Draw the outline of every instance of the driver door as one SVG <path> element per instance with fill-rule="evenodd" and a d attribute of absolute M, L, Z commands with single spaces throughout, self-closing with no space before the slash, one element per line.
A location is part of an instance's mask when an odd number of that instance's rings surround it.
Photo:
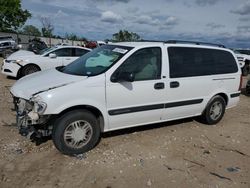
<path fill-rule="evenodd" d="M 107 106 L 109 118 L 109 130 L 111 130 L 133 126 L 147 123 L 151 123 L 155 122 L 160 121 L 164 106 L 162 102 L 164 98 L 165 94 L 165 90 L 164 83 L 161 79 L 161 62 L 162 56 L 160 47 L 153 47 L 151 48 L 146 48 L 140 49 L 134 53 L 124 61 L 122 65 L 111 75 L 107 76 L 106 83 L 106 88 Z M 134 81 L 132 82 L 119 80 L 114 82 L 112 77 L 119 77 L 119 75 L 128 74 L 134 74 Z"/>

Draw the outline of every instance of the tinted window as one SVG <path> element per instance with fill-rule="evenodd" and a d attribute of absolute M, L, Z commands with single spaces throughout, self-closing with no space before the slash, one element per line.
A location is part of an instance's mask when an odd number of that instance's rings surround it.
<path fill-rule="evenodd" d="M 154 48 L 145 48 L 137 51 L 133 54 L 120 66 L 116 72 L 116 74 L 124 73 L 125 72 L 130 73 L 134 73 L 135 75 L 135 81 L 147 80 L 160 79 L 161 73 L 161 49 L 156 47 Z"/>
<path fill-rule="evenodd" d="M 77 56 L 78 57 L 83 55 L 89 52 L 88 50 L 83 49 L 75 48 L 75 52 L 74 56 Z"/>
<path fill-rule="evenodd" d="M 70 48 L 63 48 L 56 50 L 53 52 L 51 53 L 55 53 L 58 57 L 67 57 L 72 56 L 72 49 Z"/>
<path fill-rule="evenodd" d="M 197 48 L 175 47 L 169 47 L 168 50 L 169 59 L 170 73 L 170 77 L 173 78 L 181 77 L 200 76 L 216 74 L 220 74 L 233 73 L 238 71 L 237 65 L 233 56 L 230 52 L 225 51 L 221 50 L 207 49 Z"/>

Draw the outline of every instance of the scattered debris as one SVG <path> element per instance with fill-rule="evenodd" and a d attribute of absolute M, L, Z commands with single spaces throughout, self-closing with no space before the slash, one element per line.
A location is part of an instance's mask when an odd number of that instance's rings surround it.
<path fill-rule="evenodd" d="M 212 175 L 218 177 L 221 179 L 225 179 L 231 181 L 233 181 L 229 178 L 224 176 L 222 176 L 218 174 L 213 172 L 208 172 Z"/>
<path fill-rule="evenodd" d="M 168 170 L 172 170 L 172 168 L 165 164 L 162 165 L 165 166 Z"/>
<path fill-rule="evenodd" d="M 86 154 L 84 153 L 82 154 L 72 155 L 75 157 L 79 160 L 82 160 L 87 158 Z"/>
<path fill-rule="evenodd" d="M 144 166 L 144 160 L 142 159 L 139 160 L 141 166 Z"/>
<path fill-rule="evenodd" d="M 239 172 L 240 170 L 240 168 L 238 167 L 231 167 L 227 168 L 227 171 L 230 172 Z"/>
<path fill-rule="evenodd" d="M 22 154 L 23 152 L 24 151 L 20 148 L 19 148 L 15 150 L 15 153 L 18 154 Z"/>
<path fill-rule="evenodd" d="M 212 153 L 208 150 L 204 150 L 203 154 L 209 154 Z"/>
<path fill-rule="evenodd" d="M 150 186 L 148 187 L 152 186 L 152 183 L 150 179 L 147 181 L 147 186 Z"/>
<path fill-rule="evenodd" d="M 165 164 L 162 165 L 164 166 L 169 170 L 175 170 L 183 172 L 185 172 L 185 170 L 176 168 L 173 168 Z"/>
<path fill-rule="evenodd" d="M 205 135 L 206 138 L 215 145 L 214 148 L 221 150 L 233 152 L 237 153 L 244 156 L 250 157 L 250 155 L 244 153 L 236 149 L 227 148 L 223 145 L 218 144 L 209 138 Z"/>
<path fill-rule="evenodd" d="M 202 164 L 195 161 L 194 161 L 184 158 L 184 160 L 192 163 L 202 167 L 204 167 L 206 166 Z"/>

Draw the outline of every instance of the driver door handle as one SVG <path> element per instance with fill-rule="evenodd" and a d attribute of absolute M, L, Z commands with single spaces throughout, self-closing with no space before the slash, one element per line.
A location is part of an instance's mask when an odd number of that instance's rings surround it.
<path fill-rule="evenodd" d="M 160 89 L 164 89 L 165 85 L 163 82 L 158 82 L 160 83 L 156 83 L 154 86 L 154 89 L 159 90 Z"/>

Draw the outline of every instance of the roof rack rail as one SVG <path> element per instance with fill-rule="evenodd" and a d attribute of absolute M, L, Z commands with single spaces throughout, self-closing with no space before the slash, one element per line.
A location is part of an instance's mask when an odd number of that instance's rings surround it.
<path fill-rule="evenodd" d="M 227 48 L 223 45 L 221 44 L 210 43 L 206 42 L 192 41 L 178 40 L 167 40 L 169 41 L 164 41 L 164 43 L 175 44 L 181 43 L 190 44 L 202 45 L 215 46 L 223 48 Z"/>

